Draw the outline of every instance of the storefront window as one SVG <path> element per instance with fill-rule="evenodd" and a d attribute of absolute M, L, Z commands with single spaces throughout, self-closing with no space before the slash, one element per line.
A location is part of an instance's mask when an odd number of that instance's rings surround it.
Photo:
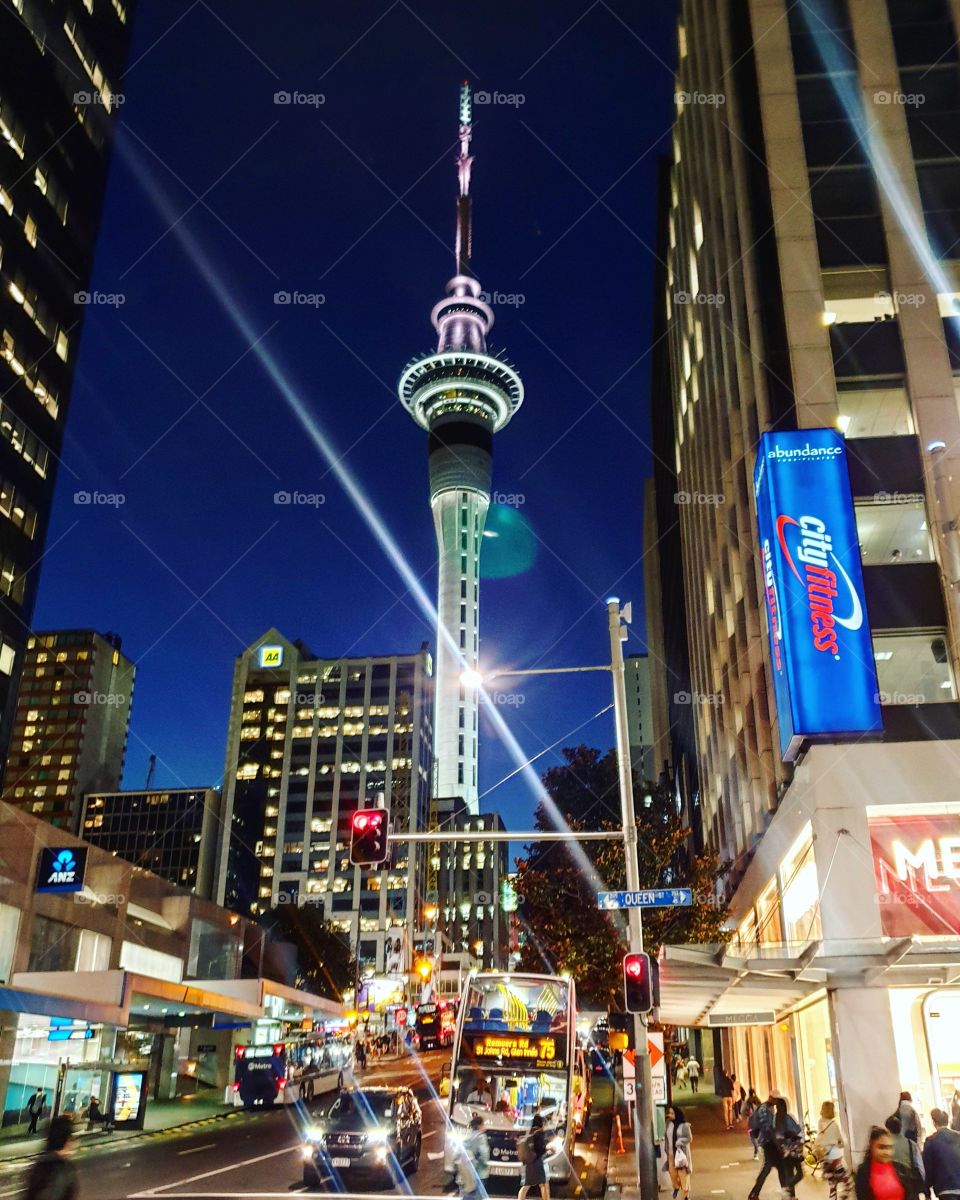
<path fill-rule="evenodd" d="M 77 928 L 53 919 L 36 915 L 32 924 L 30 953 L 28 971 L 72 971 L 76 968 L 79 932 Z"/>
<path fill-rule="evenodd" d="M 828 1099 L 836 1102 L 838 1098 L 828 1002 L 825 998 L 795 1014 L 801 1101 L 804 1112 L 802 1118 L 815 1129 L 822 1103 Z"/>
<path fill-rule="evenodd" d="M 877 633 L 873 640 L 880 694 L 880 703 L 885 704 L 913 705 L 953 701 L 957 698 L 948 658 L 946 630 L 934 630 L 897 633 Z"/>
<path fill-rule="evenodd" d="M 762 944 L 770 945 L 782 943 L 783 936 L 777 880 L 775 876 L 764 890 L 757 902 L 756 915 L 758 930 L 758 941 Z"/>
<path fill-rule="evenodd" d="M 814 856 L 811 826 L 807 824 L 785 858 L 780 869 L 780 875 L 783 919 L 787 941 L 804 944 L 822 937 L 819 902 L 819 890 L 817 872 Z"/>

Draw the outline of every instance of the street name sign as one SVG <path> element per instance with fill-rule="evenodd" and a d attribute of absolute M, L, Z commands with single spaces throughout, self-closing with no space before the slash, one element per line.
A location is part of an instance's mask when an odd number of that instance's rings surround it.
<path fill-rule="evenodd" d="M 692 889 L 686 888 L 670 888 L 633 891 L 601 891 L 597 893 L 598 908 L 608 910 L 666 907 L 691 907 L 693 902 Z"/>

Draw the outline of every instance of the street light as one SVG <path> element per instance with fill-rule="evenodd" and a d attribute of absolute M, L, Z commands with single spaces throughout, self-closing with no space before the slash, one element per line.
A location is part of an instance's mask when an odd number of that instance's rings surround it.
<path fill-rule="evenodd" d="M 439 912 L 438 906 L 434 904 L 427 904 L 423 911 L 424 920 L 432 923 L 437 919 Z"/>

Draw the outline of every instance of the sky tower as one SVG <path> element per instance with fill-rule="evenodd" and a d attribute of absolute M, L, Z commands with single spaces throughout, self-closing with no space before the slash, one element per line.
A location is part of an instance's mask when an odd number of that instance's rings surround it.
<path fill-rule="evenodd" d="M 463 682 L 463 671 L 478 668 L 480 551 L 491 488 L 493 434 L 505 426 L 522 404 L 523 386 L 517 371 L 504 359 L 487 351 L 486 339 L 495 317 L 471 268 L 472 243 L 470 194 L 472 119 L 470 85 L 465 81 L 460 89 L 457 222 L 454 277 L 446 284 L 446 297 L 435 305 L 430 316 L 438 337 L 437 350 L 411 360 L 401 375 L 397 391 L 405 408 L 429 434 L 428 449 L 430 498 L 438 544 L 438 616 L 434 719 L 435 796 L 463 798 L 471 812 L 477 812 L 478 692 Z"/>

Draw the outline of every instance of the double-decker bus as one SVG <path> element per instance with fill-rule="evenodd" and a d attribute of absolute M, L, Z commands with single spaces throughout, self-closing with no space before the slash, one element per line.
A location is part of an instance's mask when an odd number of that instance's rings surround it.
<path fill-rule="evenodd" d="M 583 1051 L 577 1045 L 575 988 L 572 981 L 546 975 L 503 973 L 479 973 L 470 975 L 462 996 L 453 1051 L 445 1166 L 452 1171 L 471 1118 L 482 1113 L 491 1149 L 490 1174 L 522 1182 L 523 1166 L 518 1157 L 518 1142 L 529 1135 L 534 1115 L 542 1116 L 549 1151 L 545 1163 L 548 1179 L 563 1181 L 571 1174 L 575 1139 L 587 1122 L 590 1106 L 589 1077 Z"/>
<path fill-rule="evenodd" d="M 348 1042 L 309 1036 L 276 1043 L 239 1045 L 234 1048 L 235 1073 L 233 1085 L 234 1103 L 249 1109 L 302 1100 L 309 1101 L 315 1096 L 342 1086 L 345 1072 L 352 1064 L 352 1048 Z"/>
<path fill-rule="evenodd" d="M 433 1001 L 417 1005 L 415 1016 L 415 1027 L 420 1051 L 447 1047 L 453 1044 L 456 1028 L 457 1004 L 456 1000 L 437 997 Z"/>

